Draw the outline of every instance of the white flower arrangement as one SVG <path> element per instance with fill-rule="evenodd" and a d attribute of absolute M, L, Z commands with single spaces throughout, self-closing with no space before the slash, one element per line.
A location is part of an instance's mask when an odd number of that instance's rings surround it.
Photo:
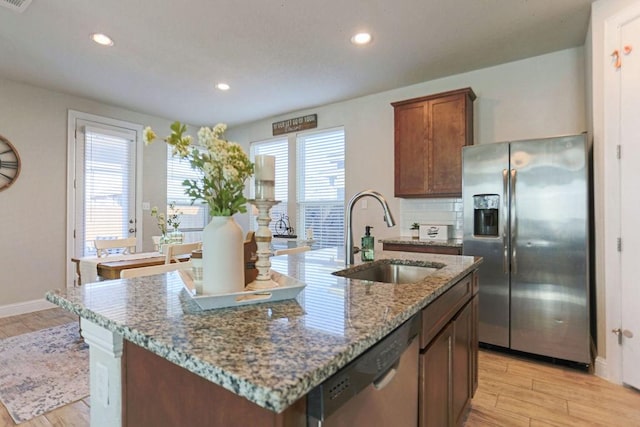
<path fill-rule="evenodd" d="M 199 147 L 192 145 L 192 138 L 185 134 L 187 126 L 175 121 L 171 126 L 171 134 L 162 140 L 172 146 L 173 155 L 188 159 L 193 169 L 200 170 L 204 176 L 202 180 L 186 180 L 182 183 L 186 188 L 184 193 L 191 197 L 193 203 L 197 200 L 201 200 L 209 206 L 209 212 L 211 216 L 230 216 L 238 212 L 246 212 L 246 199 L 243 194 L 245 181 L 253 175 L 254 166 L 240 145 L 223 139 L 223 135 L 226 129 L 226 124 L 217 124 L 214 128 L 205 127 L 201 128 L 198 133 Z M 147 127 L 144 131 L 145 144 L 149 144 L 158 137 L 151 128 Z"/>

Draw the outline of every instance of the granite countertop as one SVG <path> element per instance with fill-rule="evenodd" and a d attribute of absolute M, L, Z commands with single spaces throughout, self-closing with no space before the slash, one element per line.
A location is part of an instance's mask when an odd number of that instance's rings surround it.
<path fill-rule="evenodd" d="M 308 285 L 295 300 L 258 304 L 232 308 L 202 311 L 186 293 L 180 275 L 176 272 L 130 279 L 120 279 L 87 284 L 80 287 L 47 292 L 46 299 L 164 358 L 269 410 L 281 412 L 404 322 L 459 280 L 479 266 L 481 260 L 474 257 L 376 251 L 376 259 L 395 259 L 442 263 L 446 265 L 420 283 L 395 285 L 356 280 L 335 276 L 330 273 L 344 268 L 342 248 L 331 248 L 272 258 L 272 270 L 297 279 Z"/>
<path fill-rule="evenodd" d="M 382 243 L 397 244 L 413 245 L 420 246 L 441 246 L 454 247 L 461 248 L 463 243 L 461 239 L 435 240 L 415 239 L 409 236 L 401 236 L 399 237 L 383 238 L 378 241 Z"/>

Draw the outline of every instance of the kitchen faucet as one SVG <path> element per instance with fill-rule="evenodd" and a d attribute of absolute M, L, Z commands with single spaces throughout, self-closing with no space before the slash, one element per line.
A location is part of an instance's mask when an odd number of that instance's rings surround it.
<path fill-rule="evenodd" d="M 354 264 L 354 244 L 352 228 L 352 213 L 355 203 L 360 199 L 366 196 L 371 196 L 380 202 L 384 211 L 384 219 L 388 227 L 393 227 L 395 223 L 386 200 L 381 194 L 373 190 L 363 190 L 353 196 L 348 203 L 346 211 L 346 217 L 345 221 L 347 225 L 347 231 L 345 241 L 345 262 L 346 266 Z"/>

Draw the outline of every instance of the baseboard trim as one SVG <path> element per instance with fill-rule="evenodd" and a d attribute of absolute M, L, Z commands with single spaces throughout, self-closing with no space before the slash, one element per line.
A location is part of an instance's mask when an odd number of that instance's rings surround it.
<path fill-rule="evenodd" d="M 0 318 L 29 313 L 39 311 L 56 307 L 56 305 L 49 302 L 43 299 L 39 299 L 37 300 L 27 301 L 8 305 L 0 306 Z"/>
<path fill-rule="evenodd" d="M 602 357 L 598 356 L 595 360 L 595 375 L 604 379 L 608 381 L 613 382 L 609 377 L 609 374 L 606 359 Z"/>

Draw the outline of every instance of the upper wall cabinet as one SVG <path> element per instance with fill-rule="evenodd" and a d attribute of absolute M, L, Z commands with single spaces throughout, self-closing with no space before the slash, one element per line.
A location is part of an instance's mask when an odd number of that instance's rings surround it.
<path fill-rule="evenodd" d="M 471 88 L 466 88 L 393 103 L 395 122 L 394 150 L 395 156 L 395 196 L 408 198 L 415 197 L 460 197 L 462 188 L 462 146 L 473 145 L 473 102 L 476 97 Z"/>

